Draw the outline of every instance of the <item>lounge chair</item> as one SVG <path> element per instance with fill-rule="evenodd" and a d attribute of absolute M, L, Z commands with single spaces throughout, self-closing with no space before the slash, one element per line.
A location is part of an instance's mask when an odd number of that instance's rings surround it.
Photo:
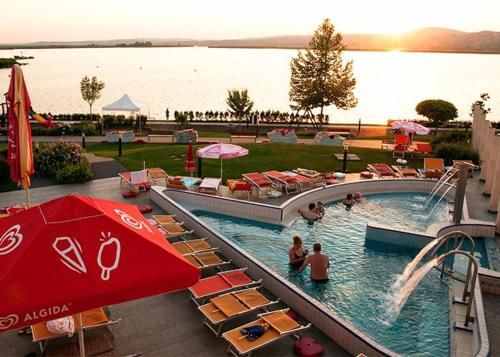
<path fill-rule="evenodd" d="M 198 305 L 205 299 L 227 292 L 243 288 L 246 288 L 260 284 L 261 280 L 255 281 L 246 274 L 245 273 L 246 268 L 242 268 L 218 273 L 217 275 L 201 279 L 194 285 L 189 288 L 192 295 L 191 299 Z"/>
<path fill-rule="evenodd" d="M 414 157 L 418 157 L 423 158 L 424 155 L 432 153 L 433 149 L 432 150 L 432 145 L 429 143 L 416 143 L 415 145 L 415 149 L 411 150 L 411 156 Z"/>
<path fill-rule="evenodd" d="M 230 192 L 233 196 L 234 197 L 236 197 L 236 192 L 240 192 L 241 194 L 246 193 L 247 195 L 247 199 L 251 198 L 250 197 L 250 194 L 252 190 L 252 185 L 249 183 L 243 180 L 233 179 L 228 179 L 226 182 Z"/>
<path fill-rule="evenodd" d="M 254 287 L 247 289 L 223 294 L 211 299 L 209 303 L 203 305 L 198 307 L 205 317 L 204 323 L 218 338 L 225 323 L 233 319 L 256 311 L 260 309 L 264 309 L 279 302 L 279 300 L 271 301 Z"/>
<path fill-rule="evenodd" d="M 223 265 L 229 264 L 232 262 L 224 260 L 218 255 L 213 251 L 204 252 L 194 253 L 183 255 L 191 264 L 200 269 L 204 269 L 214 267 L 219 267 Z"/>
<path fill-rule="evenodd" d="M 85 330 L 115 324 L 121 321 L 121 318 L 113 321 L 108 318 L 103 308 L 96 308 L 82 313 L 82 328 Z M 47 329 L 45 321 L 31 326 L 33 342 L 38 342 L 42 356 L 49 340 L 61 337 L 67 337 L 67 334 L 53 334 Z M 75 330 L 78 326 L 77 315 L 70 315 L 74 322 Z"/>
<path fill-rule="evenodd" d="M 197 185 L 202 180 L 200 178 L 186 177 L 182 177 L 178 176 L 176 177 L 172 177 L 167 179 L 166 187 L 168 188 L 180 190 L 195 190 L 195 189 Z"/>
<path fill-rule="evenodd" d="M 214 247 L 207 242 L 208 238 L 201 238 L 203 239 L 198 239 L 176 242 L 171 244 L 180 254 L 184 255 L 203 252 L 214 251 L 219 249 Z"/>
<path fill-rule="evenodd" d="M 164 225 L 157 227 L 158 230 L 167 238 L 171 238 L 184 235 L 193 233 L 195 231 L 191 230 L 185 230 L 182 226 L 183 222 L 179 223 L 176 223 Z"/>
<path fill-rule="evenodd" d="M 120 185 L 124 181 L 130 185 L 135 191 L 136 187 L 139 191 L 147 191 L 150 187 L 147 170 L 139 170 L 141 171 L 136 171 L 119 173 L 120 181 Z"/>
<path fill-rule="evenodd" d="M 249 355 L 253 352 L 265 346 L 275 342 L 284 337 L 295 334 L 310 327 L 312 324 L 302 325 L 287 315 L 286 309 L 260 314 L 258 315 L 259 319 L 224 333 L 222 337 L 230 343 L 228 352 L 235 356 Z M 241 332 L 242 329 L 261 324 L 266 323 L 271 327 L 261 336 L 253 341 L 248 341 L 245 335 Z"/>
<path fill-rule="evenodd" d="M 160 225 L 160 226 L 164 225 L 168 225 L 177 223 L 181 223 L 183 222 L 179 222 L 175 219 L 175 215 L 152 215 L 151 217 L 157 224 L 155 225 Z"/>
<path fill-rule="evenodd" d="M 392 177 L 396 177 L 396 173 L 386 164 L 378 163 L 374 163 L 376 164 L 369 164 L 368 167 L 369 170 L 380 177 L 381 178 Z"/>
<path fill-rule="evenodd" d="M 221 179 L 219 178 L 204 178 L 200 184 L 198 188 L 198 192 L 202 193 L 209 194 L 217 195 L 221 183 Z"/>
<path fill-rule="evenodd" d="M 297 192 L 298 186 L 295 177 L 282 172 L 277 171 L 273 170 L 274 171 L 267 171 L 262 173 L 268 177 L 272 181 L 273 181 L 277 188 L 283 190 L 283 188 L 288 195 L 291 192 Z"/>
<path fill-rule="evenodd" d="M 440 158 L 424 158 L 424 167 L 423 172 L 422 172 L 425 178 L 436 179 L 440 179 L 443 174 L 444 170 L 444 160 Z"/>
<path fill-rule="evenodd" d="M 418 171 L 413 168 L 407 166 L 393 165 L 392 167 L 400 176 L 405 177 L 420 177 Z"/>
<path fill-rule="evenodd" d="M 401 135 L 397 134 L 399 135 L 395 135 L 395 143 L 392 153 L 393 151 L 393 158 L 404 158 L 405 153 L 409 152 L 410 143 L 410 139 L 409 136 L 405 135 Z"/>
<path fill-rule="evenodd" d="M 156 168 L 147 168 L 148 177 L 151 182 L 157 184 L 159 180 L 165 179 L 165 181 L 168 177 L 167 173 L 162 169 L 158 167 L 154 167 Z"/>
<path fill-rule="evenodd" d="M 310 189 L 326 185 L 326 183 L 323 177 L 321 176 L 314 178 L 303 176 L 294 172 L 286 171 L 287 172 L 283 172 L 283 173 L 288 175 L 294 177 L 296 182 L 298 191 L 302 192 Z"/>
<path fill-rule="evenodd" d="M 255 189 L 259 198 L 263 195 L 260 194 L 263 193 L 267 196 L 267 192 L 271 190 L 273 187 L 273 182 L 266 176 L 260 173 L 248 173 L 242 175 L 243 178 L 252 185 Z"/>
<path fill-rule="evenodd" d="M 322 174 L 319 172 L 315 170 L 306 169 L 302 168 L 298 168 L 294 170 L 292 170 L 292 171 L 298 174 L 306 177 L 313 178 L 321 177 Z"/>

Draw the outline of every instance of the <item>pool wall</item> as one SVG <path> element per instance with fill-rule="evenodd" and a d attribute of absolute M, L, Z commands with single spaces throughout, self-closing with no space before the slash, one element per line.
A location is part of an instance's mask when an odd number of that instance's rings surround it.
<path fill-rule="evenodd" d="M 266 288 L 310 321 L 323 332 L 348 351 L 356 355 L 362 353 L 369 355 L 397 355 L 362 333 L 353 326 L 298 289 L 286 280 L 265 267 L 257 260 L 226 239 L 217 232 L 211 229 L 181 205 L 193 206 L 212 212 L 286 226 L 291 225 L 298 216 L 297 211 L 309 202 L 322 201 L 326 202 L 341 199 L 348 193 L 360 191 L 364 194 L 395 192 L 431 192 L 437 181 L 416 179 L 387 180 L 366 180 L 333 185 L 304 192 L 291 198 L 280 206 L 184 191 L 172 190 L 161 187 L 154 187 L 151 191 L 151 199 L 168 212 L 176 214 L 201 236 L 209 237 L 218 242 L 225 255 L 240 266 L 248 266 L 250 274 L 257 279 L 264 278 Z M 371 224 L 367 226 L 366 238 L 386 243 L 415 248 L 421 248 L 438 235 L 459 229 L 473 236 L 491 237 L 494 233 L 495 227 L 487 222 L 473 221 L 469 219 L 467 205 L 464 201 L 463 216 L 463 223 L 459 225 L 448 223 L 440 224 L 430 227 L 427 232 L 412 232 L 395 229 L 383 225 Z M 481 292 L 476 289 L 474 308 L 476 319 L 474 334 L 474 355 L 485 355 L 489 350 Z M 486 287 L 488 291 L 500 294 L 500 274 L 481 268 L 479 278 L 481 287 Z M 445 198 L 453 202 L 454 189 L 451 189 Z M 443 194 L 449 185 L 444 185 L 437 194 Z"/>
<path fill-rule="evenodd" d="M 432 240 L 435 239 L 435 236 L 425 234 L 421 232 L 405 231 L 398 229 L 392 228 L 382 224 L 372 223 L 368 223 L 366 229 L 365 240 L 375 241 L 387 244 L 395 245 L 418 249 L 422 248 Z"/>
<path fill-rule="evenodd" d="M 184 221 L 189 228 L 194 230 L 198 236 L 209 238 L 211 242 L 221 248 L 223 254 L 238 266 L 243 267 L 248 267 L 248 273 L 255 279 L 263 279 L 263 286 L 273 294 L 281 298 L 281 300 L 309 321 L 326 335 L 350 353 L 356 355 L 363 353 L 368 356 L 399 356 L 396 353 L 387 349 L 358 330 L 352 325 L 339 317 L 336 313 L 327 309 L 320 303 L 303 292 L 295 286 L 268 268 L 258 260 L 248 254 L 216 231 L 209 227 L 185 208 L 175 201 L 175 197 L 169 197 L 164 193 L 171 194 L 170 190 L 165 192 L 164 187 L 153 186 L 150 192 L 150 198 L 163 209 L 171 214 L 175 214 L 178 219 Z"/>
<path fill-rule="evenodd" d="M 309 202 L 323 201 L 328 202 L 344 198 L 347 194 L 359 191 L 365 194 L 396 192 L 430 192 L 436 184 L 434 180 L 411 179 L 378 179 L 341 183 L 307 191 L 294 196 L 279 206 L 270 204 L 243 200 L 179 190 L 167 189 L 169 197 L 185 205 L 196 205 L 201 210 L 269 223 L 290 226 L 298 216 L 298 209 L 303 207 Z M 450 185 L 446 184 L 437 192 L 442 195 Z M 453 199 L 454 188 L 447 193 L 447 199 Z M 464 204 L 464 219 L 468 219 L 466 206 Z"/>

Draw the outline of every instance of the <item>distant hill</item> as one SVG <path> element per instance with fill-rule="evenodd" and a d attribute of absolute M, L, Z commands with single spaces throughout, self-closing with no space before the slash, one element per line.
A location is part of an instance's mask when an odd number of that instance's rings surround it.
<path fill-rule="evenodd" d="M 424 28 L 398 36 L 383 34 L 344 34 L 344 40 L 347 50 L 363 50 L 382 51 L 398 49 L 404 51 L 427 52 L 443 52 L 500 53 L 500 32 L 487 31 L 475 32 L 465 32 L 442 28 Z M 146 38 L 123 39 L 100 41 L 76 41 L 44 42 L 0 44 L 0 48 L 56 48 L 79 47 L 114 47 L 122 45 L 132 46 L 137 42 L 151 42 L 153 47 L 170 46 L 199 46 L 241 48 L 306 48 L 312 35 L 290 35 L 288 36 L 277 36 L 258 38 L 251 38 L 220 40 L 199 40 L 180 38 L 170 38 L 164 39 Z"/>

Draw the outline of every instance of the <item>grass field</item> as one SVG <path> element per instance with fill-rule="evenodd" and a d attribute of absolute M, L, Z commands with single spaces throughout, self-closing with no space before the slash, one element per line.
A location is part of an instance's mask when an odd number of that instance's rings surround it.
<path fill-rule="evenodd" d="M 270 170 L 291 170 L 299 167 L 318 170 L 322 172 L 333 171 L 341 171 L 343 161 L 335 159 L 334 154 L 343 152 L 343 147 L 335 147 L 312 145 L 280 144 L 242 144 L 249 149 L 249 156 L 224 161 L 224 178 L 240 178 L 242 173 L 259 172 Z M 161 167 L 170 175 L 188 175 L 184 170 L 185 155 L 188 147 L 184 145 L 160 144 L 124 144 L 122 157 L 117 156 L 117 144 L 96 144 L 88 147 L 87 151 L 92 152 L 99 156 L 112 157 L 130 170 L 141 170 L 145 161 L 147 167 Z M 390 151 L 358 148 L 350 148 L 349 153 L 357 154 L 362 161 L 348 161 L 347 172 L 359 172 L 365 170 L 368 163 L 380 163 L 395 164 L 396 160 L 392 158 Z M 215 177 L 220 177 L 220 160 L 203 159 L 202 176 Z M 422 167 L 422 159 L 413 159 L 407 165 L 414 167 Z M 194 146 L 195 150 L 200 146 Z"/>

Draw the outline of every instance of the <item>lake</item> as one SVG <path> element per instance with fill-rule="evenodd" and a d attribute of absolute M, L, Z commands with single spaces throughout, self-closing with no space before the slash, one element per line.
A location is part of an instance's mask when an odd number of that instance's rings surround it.
<path fill-rule="evenodd" d="M 95 75 L 106 84 L 101 97 L 94 105 L 94 112 L 100 112 L 100 108 L 118 99 L 122 94 L 127 93 L 141 106 L 142 112 L 158 119 L 165 119 L 165 108 L 169 108 L 172 114 L 174 110 L 191 110 L 195 111 L 226 110 L 227 88 L 247 88 L 257 110 L 289 110 L 290 59 L 297 54 L 295 50 L 261 49 L 222 49 L 196 47 L 192 48 L 127 48 L 0 50 L 0 57 L 10 57 L 14 55 L 34 56 L 23 69 L 35 112 L 69 113 L 78 112 L 88 112 L 88 106 L 81 97 L 79 82 L 84 75 Z M 355 92 L 360 102 L 356 108 L 346 111 L 330 107 L 326 110 L 331 122 L 357 122 L 360 117 L 364 123 L 385 124 L 388 118 L 416 118 L 415 107 L 420 100 L 435 98 L 449 100 L 458 107 L 460 119 L 469 119 L 470 105 L 485 91 L 491 95 L 490 105 L 493 118 L 499 113 L 498 99 L 500 94 L 500 82 L 497 74 L 500 67 L 500 55 L 420 53 L 345 51 L 344 58 L 354 60 L 354 74 L 358 82 Z M 0 90 L 8 91 L 10 69 L 0 69 Z"/>

